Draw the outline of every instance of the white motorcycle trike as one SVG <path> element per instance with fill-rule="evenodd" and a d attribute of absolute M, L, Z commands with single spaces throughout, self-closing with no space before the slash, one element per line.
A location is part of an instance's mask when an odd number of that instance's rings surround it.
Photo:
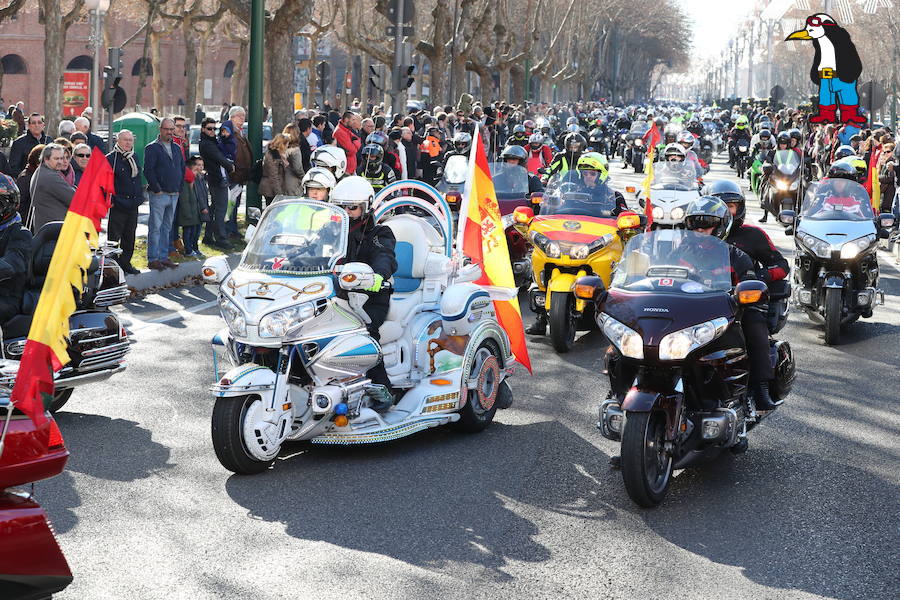
<path fill-rule="evenodd" d="M 207 283 L 219 283 L 219 306 L 227 327 L 213 338 L 214 362 L 220 347 L 234 366 L 221 376 L 216 363 L 217 383 L 210 388 L 216 397 L 212 421 L 212 441 L 218 459 L 224 467 L 238 474 L 259 473 L 272 465 L 285 441 L 308 441 L 321 444 L 360 444 L 392 440 L 432 427 L 451 423 L 464 431 L 477 432 L 489 426 L 497 409 L 510 406 L 513 395 L 506 381 L 515 365 L 506 333 L 498 323 L 491 298 L 484 289 L 471 283 L 481 275 L 478 265 L 458 266 L 451 256 L 453 234 L 449 207 L 436 191 L 433 203 L 406 196 L 382 203 L 372 218 L 393 230 L 399 267 L 390 282 L 393 289 L 387 321 L 379 328 L 379 342 L 366 331 L 365 294 L 357 292 L 373 285 L 373 271 L 363 263 L 337 264 L 347 251 L 349 218 L 341 207 L 301 198 L 284 198 L 266 208 L 235 270 L 230 271 L 224 257 L 209 258 L 203 266 Z M 383 415 L 370 408 L 371 381 L 364 374 L 382 358 L 399 400 Z M 397 209 L 429 215 L 428 219 L 412 214 L 398 214 Z"/>

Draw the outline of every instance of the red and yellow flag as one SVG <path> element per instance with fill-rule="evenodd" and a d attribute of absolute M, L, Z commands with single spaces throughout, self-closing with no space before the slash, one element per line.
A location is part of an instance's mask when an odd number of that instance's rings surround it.
<path fill-rule="evenodd" d="M 12 402 L 39 427 L 46 422 L 43 400 L 43 394 L 52 396 L 54 389 L 53 373 L 69 362 L 66 339 L 69 334 L 69 317 L 76 310 L 75 292 L 81 293 L 86 281 L 86 273 L 92 258 L 91 248 L 98 245 L 101 220 L 108 212 L 114 187 L 112 170 L 105 156 L 99 152 L 94 152 L 89 162 L 67 212 L 48 270 L 33 318 L 11 397 Z"/>
<path fill-rule="evenodd" d="M 469 163 L 470 170 L 460 209 L 457 246 L 463 254 L 482 267 L 482 275 L 475 283 L 485 287 L 492 297 L 499 323 L 507 333 L 515 359 L 531 372 L 531 366 L 526 344 L 523 323 L 502 220 L 479 127 L 474 136 Z"/>

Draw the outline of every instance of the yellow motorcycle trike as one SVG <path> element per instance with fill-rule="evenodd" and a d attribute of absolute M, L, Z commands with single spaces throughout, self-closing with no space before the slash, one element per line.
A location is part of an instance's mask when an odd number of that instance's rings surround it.
<path fill-rule="evenodd" d="M 533 281 L 529 296 L 532 310 L 538 314 L 538 322 L 549 322 L 551 342 L 558 353 L 571 351 L 577 330 L 588 330 L 595 327 L 593 309 L 589 303 L 574 296 L 575 280 L 586 275 L 598 275 L 608 287 L 612 272 L 621 257 L 625 241 L 642 229 L 644 221 L 639 215 L 627 212 L 615 217 L 616 203 L 615 193 L 605 184 L 601 184 L 602 189 L 588 190 L 571 178 L 555 188 L 550 181 L 538 217 L 530 207 L 515 208 L 514 221 L 533 248 L 531 257 Z"/>

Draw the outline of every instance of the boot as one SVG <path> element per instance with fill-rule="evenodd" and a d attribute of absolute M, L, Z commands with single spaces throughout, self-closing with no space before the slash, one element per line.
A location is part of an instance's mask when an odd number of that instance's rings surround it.
<path fill-rule="evenodd" d="M 867 121 L 866 117 L 864 117 L 858 114 L 858 105 L 840 105 L 841 122 L 847 124 L 860 125 L 864 125 Z"/>
<path fill-rule="evenodd" d="M 761 223 L 765 223 L 767 222 L 768 212 L 766 211 L 764 211 L 762 218 L 758 219 L 758 222 Z"/>
<path fill-rule="evenodd" d="M 769 381 L 762 381 L 757 383 L 753 386 L 755 406 L 758 411 L 771 411 L 777 408 L 777 404 L 771 399 L 769 392 Z"/>
<path fill-rule="evenodd" d="M 529 335 L 546 335 L 547 323 L 547 318 L 545 313 L 539 313 L 536 317 L 535 321 L 528 327 L 525 329 L 525 333 Z"/>
<path fill-rule="evenodd" d="M 809 119 L 809 123 L 834 123 L 836 120 L 836 115 L 837 105 L 818 105 L 818 113 Z"/>
<path fill-rule="evenodd" d="M 370 400 L 370 408 L 376 412 L 383 414 L 392 408 L 395 399 L 386 386 L 379 384 L 372 384 L 367 387 L 366 392 Z"/>

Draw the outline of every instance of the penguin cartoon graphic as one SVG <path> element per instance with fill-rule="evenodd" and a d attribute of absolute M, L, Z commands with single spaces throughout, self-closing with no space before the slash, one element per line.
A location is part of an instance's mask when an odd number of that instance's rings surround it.
<path fill-rule="evenodd" d="M 785 41 L 796 40 L 811 40 L 815 51 L 814 59 L 810 71 L 811 81 L 819 86 L 819 99 L 818 114 L 810 118 L 810 123 L 835 123 L 839 104 L 842 123 L 860 125 L 866 123 L 866 118 L 858 114 L 859 100 L 857 89 L 857 82 L 862 70 L 862 64 L 856 48 L 847 30 L 839 26 L 829 14 L 818 13 L 806 18 L 806 27 L 790 34 Z"/>

